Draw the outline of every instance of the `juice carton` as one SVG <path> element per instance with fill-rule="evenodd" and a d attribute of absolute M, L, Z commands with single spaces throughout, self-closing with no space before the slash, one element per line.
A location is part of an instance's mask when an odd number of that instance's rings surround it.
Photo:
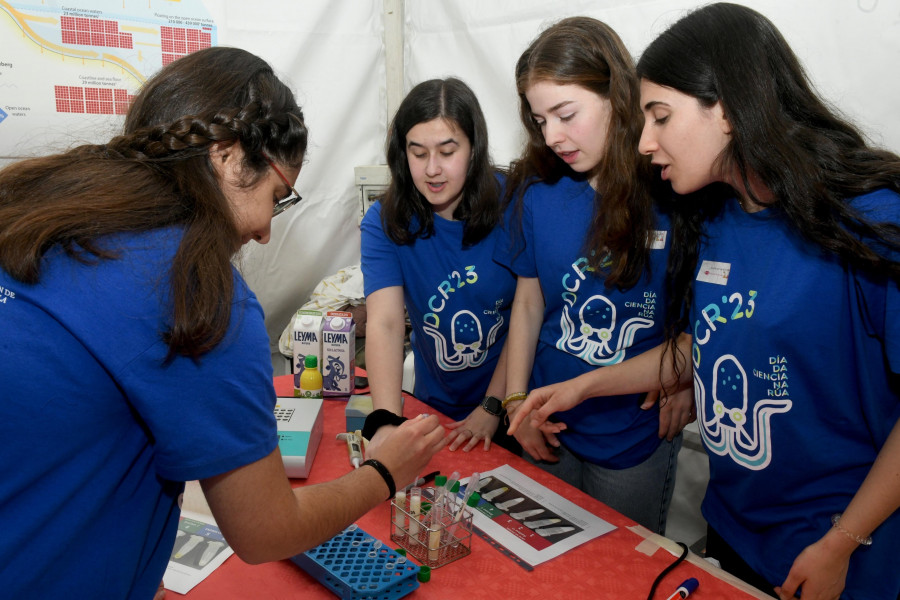
<path fill-rule="evenodd" d="M 322 338 L 322 355 L 321 370 L 323 377 L 323 394 L 325 398 L 339 396 L 348 397 L 353 393 L 354 387 L 356 345 L 355 344 L 355 324 L 350 313 L 338 311 L 330 311 L 325 314 Z"/>
<path fill-rule="evenodd" d="M 294 396 L 300 396 L 300 377 L 304 368 L 305 356 L 309 354 L 316 356 L 318 365 L 322 365 L 322 339 L 323 317 L 321 311 L 305 310 L 299 310 L 294 321 L 294 326 L 292 334 L 293 365 L 294 381 Z"/>

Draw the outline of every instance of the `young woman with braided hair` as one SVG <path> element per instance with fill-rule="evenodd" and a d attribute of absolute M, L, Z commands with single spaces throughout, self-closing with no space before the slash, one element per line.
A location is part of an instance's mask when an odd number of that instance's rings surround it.
<path fill-rule="evenodd" d="M 380 447 L 373 463 L 332 482 L 292 490 L 278 453 L 269 344 L 259 303 L 230 261 L 247 241 L 268 242 L 272 217 L 301 200 L 290 183 L 298 174 L 306 149 L 307 129 L 293 95 L 262 59 L 239 49 L 211 47 L 167 65 L 140 90 L 128 114 L 123 133 L 106 144 L 82 146 L 60 154 L 21 161 L 0 172 L 0 379 L 4 385 L 0 409 L 0 524 L 0 586 L 9 597 L 57 597 L 151 598 L 156 591 L 173 547 L 184 481 L 199 479 L 211 509 L 228 542 L 245 561 L 258 562 L 289 557 L 322 542 L 386 498 L 392 486 L 413 480 L 444 442 L 436 416 L 415 418 L 397 429 Z"/>

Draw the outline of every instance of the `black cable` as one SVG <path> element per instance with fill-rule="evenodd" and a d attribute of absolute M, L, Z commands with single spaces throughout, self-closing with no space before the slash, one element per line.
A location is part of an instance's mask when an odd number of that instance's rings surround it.
<path fill-rule="evenodd" d="M 663 578 L 685 559 L 688 553 L 688 546 L 681 542 L 677 542 L 678 545 L 683 548 L 682 554 L 659 574 L 652 585 L 648 596 L 648 600 L 653 600 L 656 589 Z"/>

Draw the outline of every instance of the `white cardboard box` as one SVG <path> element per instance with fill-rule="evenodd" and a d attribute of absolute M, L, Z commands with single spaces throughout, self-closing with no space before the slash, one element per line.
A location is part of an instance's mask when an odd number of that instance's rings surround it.
<path fill-rule="evenodd" d="M 286 397 L 278 396 L 275 409 L 279 439 L 279 446 L 287 476 L 293 478 L 304 478 L 308 477 L 319 444 L 323 435 L 324 423 L 323 399 Z"/>

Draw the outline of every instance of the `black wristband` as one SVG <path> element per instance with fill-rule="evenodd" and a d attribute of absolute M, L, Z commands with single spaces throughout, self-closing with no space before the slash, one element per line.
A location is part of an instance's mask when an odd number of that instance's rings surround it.
<path fill-rule="evenodd" d="M 389 494 L 388 499 L 392 499 L 396 493 L 396 486 L 393 477 L 387 468 L 380 462 L 374 459 L 368 459 L 362 463 L 361 467 L 367 465 L 376 469 L 387 485 L 389 489 Z"/>
<path fill-rule="evenodd" d="M 371 440 L 374 435 L 380 427 L 387 425 L 399 426 L 408 419 L 396 414 L 386 409 L 377 409 L 372 412 L 366 417 L 362 431 L 362 435 L 366 440 Z"/>

